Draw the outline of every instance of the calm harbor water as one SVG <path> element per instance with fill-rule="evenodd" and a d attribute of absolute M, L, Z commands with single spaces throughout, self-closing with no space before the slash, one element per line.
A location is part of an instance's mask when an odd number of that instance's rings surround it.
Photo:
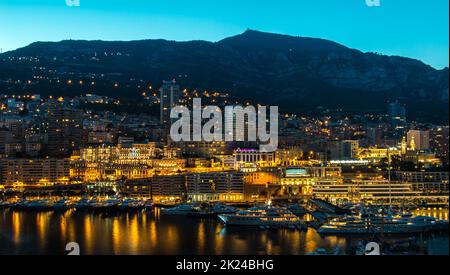
<path fill-rule="evenodd" d="M 207 254 L 220 255 L 303 255 L 320 248 L 332 250 L 337 246 L 341 247 L 342 251 L 347 251 L 356 241 L 342 237 L 321 237 L 312 227 L 306 232 L 283 230 L 264 231 L 253 228 L 225 228 L 216 218 L 206 219 L 199 219 L 190 217 L 170 216 L 160 215 L 160 210 L 156 209 L 151 213 L 122 214 L 111 216 L 96 214 L 80 213 L 73 210 L 64 213 L 44 212 L 24 212 L 8 210 L 0 210 L 0 254 L 66 254 L 65 247 L 68 242 L 77 242 L 80 246 L 81 254 L 113 254 L 126 255 L 130 254 L 157 255 L 172 255 L 176 254 L 197 255 Z M 448 209 L 440 210 L 426 209 L 416 214 L 433 215 L 442 219 L 448 219 Z M 448 235 L 443 238 L 447 245 L 444 249 L 448 255 Z"/>

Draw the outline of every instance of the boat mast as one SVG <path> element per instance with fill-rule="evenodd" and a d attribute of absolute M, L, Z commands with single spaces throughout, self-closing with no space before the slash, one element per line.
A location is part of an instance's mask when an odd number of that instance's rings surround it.
<path fill-rule="evenodd" d="M 392 196 L 391 179 L 391 150 L 389 147 L 388 152 L 388 175 L 389 193 L 389 207 L 392 207 Z"/>

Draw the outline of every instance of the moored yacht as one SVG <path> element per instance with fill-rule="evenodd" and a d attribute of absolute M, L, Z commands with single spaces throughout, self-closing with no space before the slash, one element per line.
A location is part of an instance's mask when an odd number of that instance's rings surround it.
<path fill-rule="evenodd" d="M 124 211 L 140 211 L 146 208 L 146 202 L 142 200 L 132 199 L 126 199 L 122 201 L 119 206 L 119 210 Z"/>
<path fill-rule="evenodd" d="M 198 217 L 214 217 L 220 214 L 232 214 L 237 212 L 238 210 L 237 208 L 230 206 L 227 205 L 223 203 L 216 203 L 211 205 L 209 204 L 202 204 L 198 206 L 194 206 L 194 212 L 188 214 L 191 216 Z"/>
<path fill-rule="evenodd" d="M 193 204 L 181 204 L 171 208 L 165 208 L 161 209 L 162 213 L 166 215 L 185 215 L 194 214 L 199 210 L 195 209 L 197 208 L 197 205 Z"/>
<path fill-rule="evenodd" d="M 267 206 L 261 207 L 254 207 L 247 210 L 239 211 L 234 214 L 226 214 L 218 215 L 225 225 L 230 226 L 255 226 L 263 228 L 283 227 L 288 228 L 304 228 L 304 226 L 299 218 L 291 212 L 286 208 Z"/>
<path fill-rule="evenodd" d="M 95 212 L 109 212 L 118 210 L 119 206 L 120 202 L 121 203 L 120 199 L 116 198 L 111 198 L 104 201 L 98 201 L 94 203 L 91 204 L 91 206 L 90 210 L 94 211 Z"/>
<path fill-rule="evenodd" d="M 346 217 L 335 219 L 325 224 L 318 229 L 318 234 L 329 235 L 359 235 L 382 234 L 414 234 L 437 230 L 448 230 L 448 221 L 439 221 L 432 217 L 412 217 L 408 215 L 405 215 L 399 218 L 388 215 L 367 215 L 363 216 Z"/>
<path fill-rule="evenodd" d="M 86 198 L 88 197 L 83 197 L 78 201 L 76 202 L 74 206 L 75 206 L 76 210 L 87 210 L 93 206 L 97 201 L 95 198 L 91 199 Z"/>
<path fill-rule="evenodd" d="M 13 205 L 12 204 L 12 203 L 5 201 L 0 201 L 0 209 L 7 208 Z"/>
<path fill-rule="evenodd" d="M 221 214 L 232 214 L 237 212 L 238 210 L 237 208 L 230 206 L 227 205 L 223 203 L 217 203 L 212 206 L 212 211 L 213 213 L 218 215 Z"/>

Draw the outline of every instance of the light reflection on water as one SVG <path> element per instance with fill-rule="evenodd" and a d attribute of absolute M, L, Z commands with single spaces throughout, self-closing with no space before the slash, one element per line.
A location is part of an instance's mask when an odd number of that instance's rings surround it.
<path fill-rule="evenodd" d="M 449 209 L 441 208 L 420 208 L 413 211 L 414 215 L 419 216 L 431 216 L 441 220 L 449 220 Z"/>
<path fill-rule="evenodd" d="M 199 219 L 187 217 L 161 216 L 158 208 L 153 213 L 123 214 L 112 216 L 95 214 L 79 213 L 73 210 L 64 213 L 42 212 L 17 212 L 9 210 L 0 210 L 0 254 L 65 254 L 65 245 L 69 242 L 79 242 L 82 254 L 137 254 L 152 255 L 193 254 L 244 255 L 251 254 L 268 255 L 287 254 L 302 255 L 313 251 L 318 248 L 333 250 L 338 244 L 344 251 L 350 242 L 342 237 L 320 237 L 313 228 L 305 232 L 286 230 L 263 231 L 253 228 L 226 228 L 216 219 Z M 416 215 L 433 215 L 442 219 L 448 219 L 448 209 L 428 209 L 415 212 Z"/>

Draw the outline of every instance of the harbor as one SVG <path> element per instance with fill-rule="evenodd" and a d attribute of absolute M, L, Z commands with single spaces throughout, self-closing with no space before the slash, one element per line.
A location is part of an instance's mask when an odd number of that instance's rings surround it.
<path fill-rule="evenodd" d="M 227 255 L 348 255 L 365 254 L 365 244 L 375 241 L 383 245 L 383 254 L 441 254 L 448 255 L 448 208 L 417 208 L 401 215 L 398 211 L 384 212 L 378 207 L 363 210 L 356 207 L 346 209 L 328 204 L 322 201 L 309 202 L 303 205 L 297 204 L 276 204 L 272 202 L 248 207 L 237 207 L 220 203 L 210 204 L 186 203 L 162 207 L 153 205 L 150 201 L 116 197 L 104 198 L 92 197 L 19 200 L 15 202 L 0 202 L 0 239 L 3 245 L 0 254 L 66 254 L 65 245 L 70 242 L 76 242 L 80 244 L 82 254 L 135 254 L 158 255 L 184 254 Z"/>

